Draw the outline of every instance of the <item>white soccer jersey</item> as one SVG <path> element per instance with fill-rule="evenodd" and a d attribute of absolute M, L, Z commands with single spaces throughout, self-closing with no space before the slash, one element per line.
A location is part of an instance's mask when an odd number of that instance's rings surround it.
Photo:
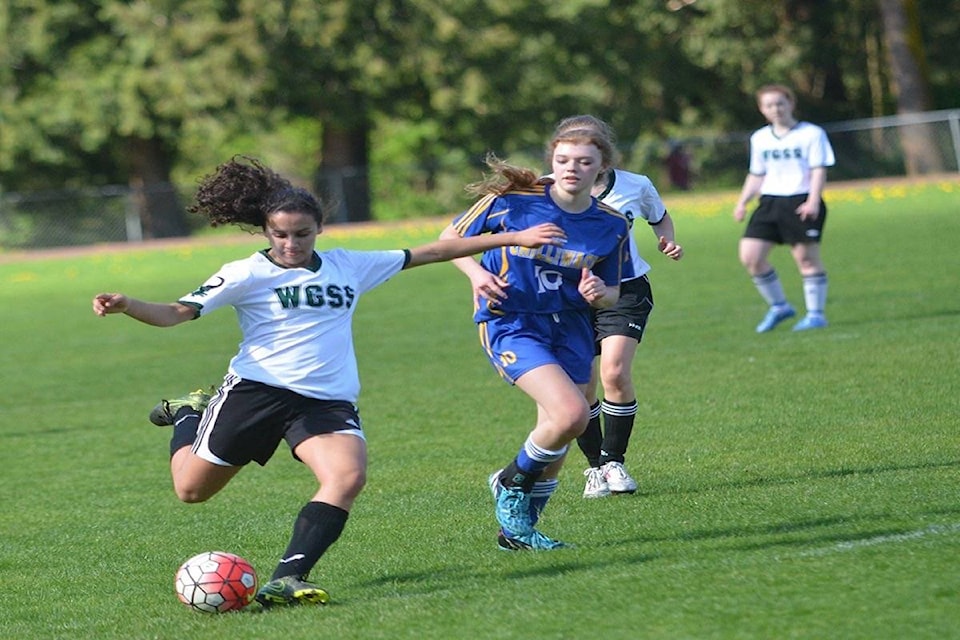
<path fill-rule="evenodd" d="M 834 166 L 835 160 L 834 153 L 825 131 L 820 127 L 808 122 L 799 122 L 782 137 L 775 136 L 771 124 L 760 129 L 751 134 L 749 173 L 764 177 L 760 191 L 761 195 L 788 196 L 807 194 L 810 190 L 810 170 L 814 168 Z"/>
<path fill-rule="evenodd" d="M 319 266 L 315 268 L 285 268 L 274 264 L 262 250 L 245 259 L 228 263 L 196 290 L 180 299 L 181 303 L 196 307 L 201 317 L 223 306 L 234 306 L 242 335 L 238 353 L 230 360 L 229 371 L 241 378 L 287 389 L 312 398 L 357 402 L 360 386 L 352 333 L 352 318 L 361 295 L 384 282 L 403 268 L 406 258 L 404 250 L 380 251 L 352 251 L 336 249 L 317 254 Z"/>
<path fill-rule="evenodd" d="M 658 192 L 650 179 L 643 175 L 616 169 L 608 177 L 609 181 L 606 190 L 598 197 L 601 201 L 627 216 L 632 222 L 641 217 L 650 225 L 658 224 L 666 213 L 666 208 Z M 633 233 L 631 233 L 629 243 L 634 275 L 630 277 L 624 276 L 625 281 L 647 274 L 651 267 L 640 255 Z"/>

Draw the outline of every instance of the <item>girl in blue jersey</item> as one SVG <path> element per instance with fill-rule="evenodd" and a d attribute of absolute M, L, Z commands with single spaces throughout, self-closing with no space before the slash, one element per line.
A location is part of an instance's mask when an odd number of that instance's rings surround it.
<path fill-rule="evenodd" d="M 100 293 L 93 298 L 93 311 L 100 316 L 122 313 L 151 326 L 169 327 L 202 317 L 223 306 L 235 307 L 242 334 L 241 344 L 215 397 L 200 391 L 159 404 L 149 417 L 156 425 L 172 425 L 171 473 L 177 498 L 190 503 L 203 502 L 219 492 L 248 462 L 267 463 L 282 439 L 315 476 L 320 488 L 297 515 L 289 545 L 270 580 L 259 589 L 256 598 L 263 605 L 328 602 L 326 591 L 307 580 L 312 567 L 341 534 L 353 503 L 365 484 L 367 456 L 365 440 L 356 404 L 360 387 L 351 329 L 353 315 L 360 296 L 404 269 L 463 256 L 514 243 L 532 249 L 563 241 L 564 232 L 553 223 L 499 235 L 438 241 L 410 249 L 386 251 L 315 250 L 316 237 L 322 230 L 323 211 L 318 200 L 253 159 L 234 158 L 202 181 L 191 211 L 206 216 L 214 226 L 228 224 L 262 229 L 270 247 L 241 260 L 227 264 L 197 289 L 172 303 L 145 302 L 119 293 Z"/>
<path fill-rule="evenodd" d="M 537 403 L 537 422 L 513 461 L 490 478 L 499 526 L 498 543 L 503 550 L 552 549 L 565 546 L 534 528 L 542 508 L 556 487 L 556 477 L 569 443 L 584 431 L 590 413 L 585 394 L 595 350 L 591 308 L 611 307 L 619 298 L 619 283 L 630 263 L 628 245 L 629 225 L 625 216 L 595 200 L 590 193 L 599 173 L 610 167 L 615 153 L 610 142 L 593 130 L 573 130 L 556 134 L 547 145 L 547 156 L 553 171 L 553 180 L 540 180 L 536 172 L 511 166 L 490 156 L 488 163 L 495 174 L 471 189 L 483 197 L 442 232 L 441 239 L 512 232 L 535 223 L 550 222 L 562 227 L 566 234 L 565 244 L 532 250 L 509 249 L 485 251 L 479 263 L 470 257 L 453 261 L 470 279 L 477 294 L 475 317 L 482 345 L 492 365 L 506 381 L 519 387 Z"/>

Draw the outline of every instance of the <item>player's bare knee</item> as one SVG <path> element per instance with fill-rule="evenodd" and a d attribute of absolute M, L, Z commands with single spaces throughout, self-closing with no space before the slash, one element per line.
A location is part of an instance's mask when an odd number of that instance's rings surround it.
<path fill-rule="evenodd" d="M 182 502 L 190 504 L 205 502 L 210 496 L 196 491 L 188 490 L 176 490 L 176 494 L 179 500 Z"/>
<path fill-rule="evenodd" d="M 347 488 L 352 495 L 355 496 L 361 492 L 365 486 L 366 482 L 366 474 L 365 470 L 359 470 L 347 477 L 348 481 Z"/>
<path fill-rule="evenodd" d="M 178 484 L 175 479 L 174 484 L 174 491 L 178 499 L 182 502 L 192 504 L 204 502 L 210 498 L 214 492 L 209 491 L 206 487 L 194 485 Z"/>
<path fill-rule="evenodd" d="M 585 430 L 589 420 L 589 409 L 584 403 L 584 410 L 578 412 L 574 412 L 569 415 L 568 419 L 562 427 L 565 435 L 571 440 L 582 434 Z"/>
<path fill-rule="evenodd" d="M 321 482 L 321 488 L 331 491 L 337 495 L 350 500 L 355 499 L 361 492 L 365 486 L 366 482 L 366 472 L 362 469 L 358 469 L 350 472 L 339 473 L 334 477 L 329 479 L 325 482 Z"/>
<path fill-rule="evenodd" d="M 604 369 L 602 373 L 602 384 L 606 395 L 620 395 L 627 391 L 632 389 L 632 380 L 630 368 L 622 363 L 618 363 Z"/>

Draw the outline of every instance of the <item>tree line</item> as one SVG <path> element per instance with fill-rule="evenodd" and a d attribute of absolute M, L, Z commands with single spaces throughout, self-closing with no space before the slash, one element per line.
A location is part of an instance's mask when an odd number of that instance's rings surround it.
<path fill-rule="evenodd" d="M 139 190 L 147 235 L 156 237 L 183 234 L 186 225 L 179 194 L 169 184 L 189 184 L 236 152 L 249 153 L 335 197 L 354 219 L 367 219 L 394 201 L 419 211 L 451 197 L 445 166 L 467 167 L 455 175 L 476 175 L 488 149 L 505 155 L 539 149 L 554 123 L 568 114 L 591 112 L 612 123 L 625 150 L 651 141 L 716 135 L 760 126 L 752 92 L 763 83 L 782 82 L 796 89 L 802 118 L 823 122 L 960 106 L 960 0 L 525 0 L 285 0 L 270 3 L 218 0 L 34 0 L 30 3 L 6 0 L 0 4 L 0 190 L 19 191 L 124 184 Z M 903 142 L 911 172 L 933 171 L 921 129 Z M 415 168 L 398 173 L 384 170 L 400 163 Z"/>

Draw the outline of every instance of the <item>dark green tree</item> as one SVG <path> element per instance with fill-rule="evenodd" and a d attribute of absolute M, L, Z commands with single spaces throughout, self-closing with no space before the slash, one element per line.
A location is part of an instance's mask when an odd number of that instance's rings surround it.
<path fill-rule="evenodd" d="M 929 69 L 920 22 L 918 0 L 878 0 L 883 19 L 885 39 L 893 81 L 893 89 L 897 102 L 897 111 L 901 114 L 918 114 L 930 109 L 932 105 L 929 77 Z M 945 164 L 937 148 L 935 131 L 927 122 L 902 126 L 900 136 L 908 174 L 938 173 L 944 170 Z"/>
<path fill-rule="evenodd" d="M 263 78 L 262 52 L 251 23 L 234 13 L 234 3 L 214 1 L 125 2 L 109 0 L 101 2 L 35 2 L 6 4 L 6 87 L 0 103 L 3 145 L 0 149 L 0 170 L 12 175 L 20 188 L 126 183 L 137 191 L 144 232 L 149 238 L 185 234 L 187 226 L 178 194 L 170 182 L 186 137 L 216 140 L 263 116 L 263 110 L 255 103 Z"/>
<path fill-rule="evenodd" d="M 140 191 L 145 229 L 154 236 L 182 233 L 186 227 L 178 197 L 167 185 L 194 177 L 235 151 L 255 154 L 299 177 L 315 176 L 322 191 L 340 204 L 338 219 L 367 219 L 373 198 L 387 204 L 412 192 L 408 215 L 428 213 L 433 200 L 452 206 L 461 183 L 478 177 L 487 150 L 539 163 L 542 142 L 557 120 L 572 113 L 593 112 L 614 124 L 628 160 L 641 167 L 653 161 L 666 138 L 703 138 L 752 129 L 759 122 L 752 94 L 760 84 L 773 81 L 790 84 L 799 92 L 802 116 L 825 122 L 918 109 L 955 107 L 960 100 L 959 0 L 589 0 L 507 2 L 502 0 L 287 0 L 273 3 L 184 0 L 133 2 L 117 0 L 10 0 L 0 4 L 0 182 L 6 190 L 126 183 Z M 284 135 L 312 154 L 306 161 L 285 156 Z M 889 34 L 902 33 L 903 48 Z"/>

